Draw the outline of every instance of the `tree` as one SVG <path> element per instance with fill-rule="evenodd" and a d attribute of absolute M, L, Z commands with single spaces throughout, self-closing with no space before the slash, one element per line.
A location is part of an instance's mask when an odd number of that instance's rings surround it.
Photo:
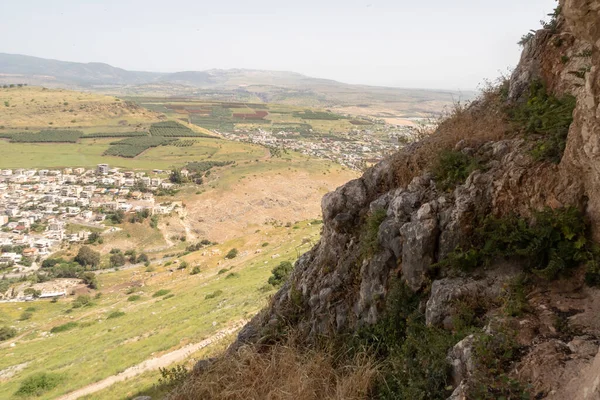
<path fill-rule="evenodd" d="M 26 295 L 30 295 L 35 298 L 37 298 L 41 295 L 41 291 L 33 288 L 28 288 L 24 290 L 24 294 Z"/>
<path fill-rule="evenodd" d="M 82 275 L 82 279 L 87 286 L 92 289 L 97 289 L 98 287 L 98 283 L 96 275 L 92 272 L 86 272 Z"/>
<path fill-rule="evenodd" d="M 186 183 L 187 181 L 187 176 L 186 178 L 184 174 L 182 174 L 181 169 L 173 169 L 169 177 L 170 182 L 178 184 Z"/>
<path fill-rule="evenodd" d="M 93 268 L 97 267 L 100 263 L 100 253 L 93 250 L 87 246 L 82 246 L 74 260 L 81 265 L 85 267 L 90 266 Z"/>
<path fill-rule="evenodd" d="M 16 336 L 17 332 L 14 328 L 6 326 L 2 326 L 1 328 L 0 326 L 0 341 L 4 341 Z"/>
<path fill-rule="evenodd" d="M 228 259 L 232 259 L 238 256 L 238 250 L 236 248 L 232 248 L 226 255 L 225 258 Z"/>
<path fill-rule="evenodd" d="M 137 258 L 137 263 L 144 263 L 149 262 L 149 258 L 148 257 L 145 253 L 141 253 Z"/>
<path fill-rule="evenodd" d="M 272 276 L 268 279 L 268 283 L 276 287 L 280 286 L 287 281 L 290 274 L 293 269 L 292 263 L 288 261 L 283 261 L 277 266 L 272 270 Z"/>
<path fill-rule="evenodd" d="M 116 253 L 110 256 L 110 265 L 115 268 L 118 267 L 125 265 L 126 261 L 127 261 L 125 256 L 121 253 Z"/>
<path fill-rule="evenodd" d="M 120 210 L 119 210 L 112 214 L 108 217 L 112 222 L 116 224 L 120 224 L 123 222 L 125 215 L 124 211 Z"/>
<path fill-rule="evenodd" d="M 88 237 L 88 243 L 92 244 L 93 243 L 97 242 L 100 238 L 100 237 L 99 233 L 95 232 L 92 232 Z"/>

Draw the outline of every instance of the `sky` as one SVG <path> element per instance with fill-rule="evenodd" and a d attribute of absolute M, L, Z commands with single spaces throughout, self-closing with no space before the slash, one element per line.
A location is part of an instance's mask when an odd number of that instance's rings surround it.
<path fill-rule="evenodd" d="M 332 79 L 348 83 L 415 88 L 475 90 L 485 79 L 494 79 L 517 64 L 521 50 L 516 43 L 525 32 L 539 27 L 539 23 L 556 5 L 555 0 L 305 0 L 298 1 L 266 0 L 95 0 L 1 0 L 0 52 L 79 62 L 103 62 L 123 69 L 163 72 L 195 70 L 241 68 L 294 71 L 315 77 Z"/>

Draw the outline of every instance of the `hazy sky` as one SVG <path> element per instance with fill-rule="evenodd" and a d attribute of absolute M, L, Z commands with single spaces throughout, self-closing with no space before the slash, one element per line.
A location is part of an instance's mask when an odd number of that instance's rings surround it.
<path fill-rule="evenodd" d="M 23 54 L 69 61 L 87 62 L 98 61 L 127 69 L 169 72 L 218 68 L 247 68 L 297 71 L 311 76 L 340 80 L 344 82 L 406 87 L 473 89 L 486 78 L 493 78 L 517 63 L 520 51 L 515 42 L 530 29 L 539 27 L 539 23 L 556 5 L 554 0 L 305 0 L 296 1 L 256 0 L 96 0 L 0 0 L 0 52 Z"/>

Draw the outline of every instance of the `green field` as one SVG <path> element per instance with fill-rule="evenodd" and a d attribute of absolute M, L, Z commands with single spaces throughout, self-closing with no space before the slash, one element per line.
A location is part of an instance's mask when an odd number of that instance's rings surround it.
<path fill-rule="evenodd" d="M 300 251 L 306 251 L 310 244 L 301 245 L 302 238 L 311 237 L 316 240 L 321 226 L 302 222 L 294 228 L 268 228 L 249 237 L 238 238 L 217 246 L 221 254 L 203 258 L 198 251 L 181 258 L 190 264 L 187 270 L 169 271 L 170 266 L 157 266 L 155 271 L 146 272 L 144 268 L 99 274 L 101 296 L 89 307 L 71 309 L 72 297 L 58 302 L 38 301 L 31 303 L 0 303 L 0 325 L 15 325 L 20 333 L 13 348 L 6 342 L 0 346 L 0 371 L 15 365 L 25 366 L 0 386 L 0 398 L 12 399 L 24 378 L 41 371 L 57 373 L 63 378 L 59 386 L 38 398 L 49 399 L 111 376 L 156 355 L 202 340 L 237 321 L 249 318 L 265 304 L 266 298 L 273 290 L 263 289 L 273 267 L 283 260 L 293 261 Z M 125 397 L 126 392 L 115 396 L 121 386 L 124 391 L 131 391 L 131 381 L 118 384 L 113 388 L 90 397 L 112 399 Z M 138 392 L 151 388 L 156 373 L 149 373 L 152 379 L 142 377 L 134 387 Z M 76 322 L 76 328 L 48 335 L 51 328 L 68 322 Z M 223 256 L 232 247 L 239 248 L 241 255 L 231 260 L 225 260 Z M 31 320 L 17 321 L 24 309 L 34 306 Z M 202 273 L 190 276 L 191 265 L 199 265 Z M 160 289 L 170 290 L 169 295 L 152 297 Z M 107 319 L 108 315 L 116 311 L 124 312 L 123 316 Z M 138 301 L 126 301 L 133 292 L 141 297 Z M 212 299 L 208 295 L 219 291 L 223 292 Z M 262 242 L 270 242 L 267 247 L 260 247 Z M 217 273 L 223 268 L 228 269 L 227 273 Z M 264 251 L 255 255 L 257 247 Z"/>
<path fill-rule="evenodd" d="M 203 128 L 212 130 L 229 131 L 236 129 L 246 129 L 251 130 L 259 128 L 272 130 L 276 132 L 285 128 L 291 130 L 295 127 L 305 131 L 312 128 L 316 133 L 345 132 L 354 129 L 358 126 L 350 121 L 361 120 L 365 126 L 374 125 L 371 121 L 358 118 L 349 118 L 324 110 L 309 110 L 305 108 L 287 105 L 273 104 L 211 102 L 187 99 L 176 99 L 145 97 L 129 97 L 128 101 L 133 101 L 145 108 L 157 112 L 162 113 L 172 119 L 189 122 Z M 239 114 L 251 115 L 257 112 L 268 112 L 263 118 L 253 119 L 247 119 L 234 115 Z"/>
<path fill-rule="evenodd" d="M 195 139 L 194 145 L 187 147 L 163 146 L 150 149 L 135 158 L 130 159 L 114 156 L 104 156 L 103 154 L 115 139 L 82 139 L 77 143 L 54 143 L 50 144 L 34 143 L 12 143 L 0 139 L 0 150 L 4 155 L 0 160 L 0 168 L 38 168 L 45 167 L 49 168 L 66 167 L 94 167 L 100 163 L 107 163 L 112 166 L 142 170 L 161 169 L 168 169 L 174 166 L 182 167 L 186 162 L 203 160 L 208 158 L 214 161 L 238 161 L 249 159 L 263 158 L 269 152 L 264 148 L 259 146 L 216 139 L 200 138 Z"/>

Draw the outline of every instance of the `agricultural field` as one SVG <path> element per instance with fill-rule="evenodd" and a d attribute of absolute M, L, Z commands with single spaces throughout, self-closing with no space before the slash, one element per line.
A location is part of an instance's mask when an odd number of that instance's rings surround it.
<path fill-rule="evenodd" d="M 146 360 L 168 354 L 186 346 L 196 344 L 227 328 L 238 326 L 259 310 L 275 289 L 266 283 L 273 268 L 283 261 L 294 261 L 299 253 L 306 251 L 319 237 L 319 222 L 303 221 L 288 227 L 263 226 L 252 233 L 184 255 L 180 253 L 167 257 L 162 253 L 149 253 L 152 262 L 149 267 L 141 266 L 98 274 L 99 288 L 95 290 L 79 287 L 73 289 L 74 294 L 55 303 L 43 300 L 25 303 L 0 303 L 0 325 L 14 325 L 18 332 L 16 337 L 0 343 L 0 399 L 22 398 L 15 395 L 26 379 L 44 372 L 59 382 L 54 388 L 40 394 L 39 399 L 52 399 L 115 375 Z M 152 386 L 158 382 L 158 370 L 141 368 L 140 375 L 90 395 L 87 399 L 108 399 L 125 398 L 154 390 Z M 190 364 L 201 352 L 188 357 L 170 358 L 171 364 Z M 89 296 L 91 303 L 74 309 L 77 296 Z M 225 256 L 233 247 L 238 251 L 236 257 L 228 260 Z M 31 314 L 28 319 L 21 318 L 24 312 Z"/>
<path fill-rule="evenodd" d="M 111 146 L 105 151 L 104 155 L 131 158 L 135 157 L 147 150 L 154 147 L 165 146 L 177 141 L 178 139 L 170 137 L 158 136 L 148 136 L 144 137 L 135 137 L 124 139 L 110 143 Z"/>
<path fill-rule="evenodd" d="M 259 128 L 276 132 L 287 129 L 299 129 L 304 132 L 311 130 L 318 132 L 345 132 L 355 129 L 359 125 L 373 128 L 376 123 L 373 119 L 340 115 L 324 110 L 317 111 L 299 107 L 277 104 L 230 102 L 211 102 L 182 98 L 172 98 L 132 97 L 127 99 L 143 107 L 171 118 L 187 122 L 209 130 L 230 131 L 237 129 L 243 129 L 250 130 Z"/>
<path fill-rule="evenodd" d="M 195 139 L 191 146 L 187 145 L 183 147 L 171 146 L 164 146 L 152 148 L 133 159 L 104 154 L 116 139 L 112 138 L 93 138 L 89 139 L 84 137 L 76 143 L 12 143 L 0 139 L 0 149 L 4 155 L 0 160 L 0 168 L 84 167 L 91 168 L 100 163 L 107 163 L 112 166 L 139 170 L 166 169 L 173 167 L 183 167 L 187 162 L 200 161 L 208 158 L 219 161 L 265 158 L 268 152 L 264 147 L 253 145 L 226 141 L 218 139 L 202 138 Z M 147 136 L 139 139 L 148 139 Z"/>

